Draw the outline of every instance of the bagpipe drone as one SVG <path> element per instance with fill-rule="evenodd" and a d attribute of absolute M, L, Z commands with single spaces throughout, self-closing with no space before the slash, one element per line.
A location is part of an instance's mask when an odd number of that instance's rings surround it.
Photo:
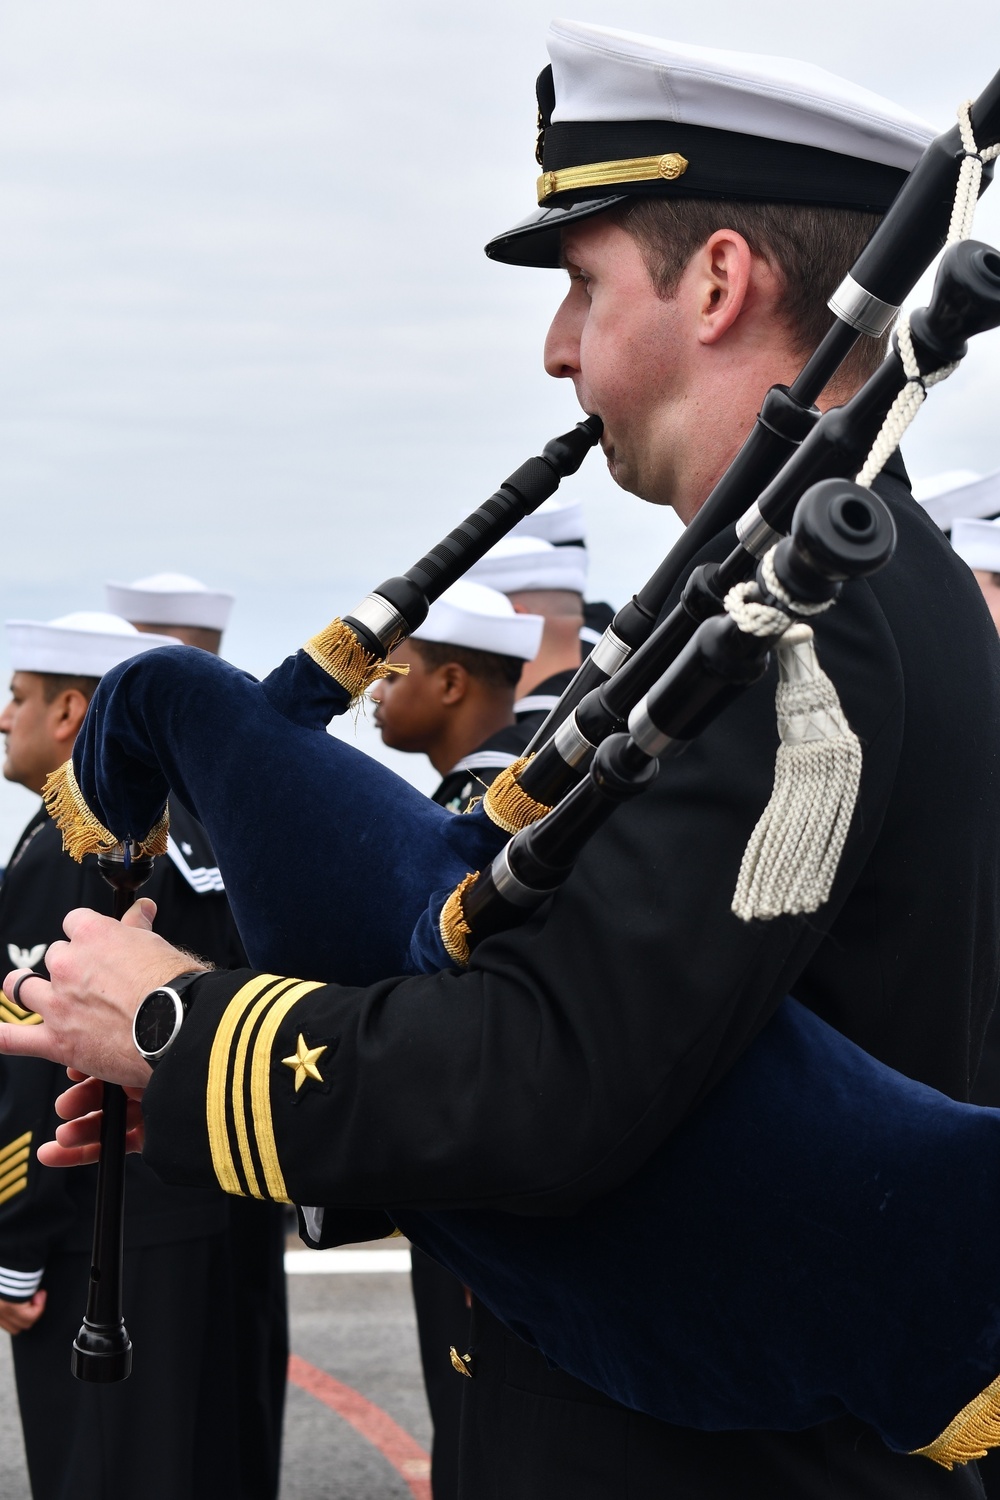
<path fill-rule="evenodd" d="M 834 327 L 792 388 L 775 399 L 789 420 L 766 420 L 633 609 L 649 644 L 613 633 L 593 665 L 618 690 L 599 733 L 585 716 L 567 720 L 557 759 L 573 776 L 526 787 L 515 772 L 491 807 L 455 819 L 325 732 L 326 721 L 385 670 L 385 657 L 416 623 L 422 582 L 411 573 L 384 586 L 261 683 L 185 648 L 151 653 L 104 678 L 67 769 L 46 797 L 76 854 L 122 845 L 137 856 L 155 851 L 165 836 L 163 810 L 168 788 L 201 818 L 214 845 L 254 966 L 351 983 L 461 959 L 480 937 L 537 906 L 564 876 L 595 822 L 644 785 L 663 756 L 760 674 L 772 637 L 784 641 L 783 678 L 792 687 L 811 648 L 798 617 L 829 601 L 841 579 L 873 570 L 888 550 L 877 500 L 853 485 L 812 488 L 791 539 L 776 545 L 807 487 L 859 473 L 870 482 L 933 378 L 962 358 L 969 335 L 1000 324 L 1000 254 L 967 240 L 945 255 L 930 306 L 908 320 L 881 369 L 846 406 L 819 419 L 808 408 L 861 331 L 878 332 L 944 240 L 954 181 L 962 170 L 967 201 L 977 195 L 983 159 L 953 131 L 930 147 L 838 297 Z M 401 1227 L 464 1278 L 507 1324 L 572 1373 L 643 1411 L 698 1427 L 803 1427 L 846 1409 L 874 1426 L 890 1446 L 951 1462 L 971 1458 L 996 1438 L 1000 1330 L 990 1262 L 998 1208 L 991 1154 L 1000 1116 L 953 1103 L 883 1067 L 790 1001 L 716 1091 L 631 1181 L 568 1222 L 460 1212 L 400 1215 Z M 641 1314 L 609 1299 L 606 1267 L 623 1225 L 669 1221 L 672 1259 L 650 1251 L 651 1297 Z M 929 1201 L 955 1181 L 980 1219 L 968 1259 L 912 1255 L 930 1221 Z M 683 604 L 654 632 L 655 618 L 699 545 L 747 505 L 732 558 L 688 586 Z M 780 861 L 762 887 L 749 870 L 740 915 L 814 909 L 823 889 L 786 903 Z M 692 1187 L 717 1182 L 719 1202 L 754 1209 L 751 1240 L 734 1248 Z M 1000 76 L 971 109 L 981 152 L 1000 135 Z M 743 1286 L 746 1265 L 779 1267 L 769 1291 L 730 1309 L 722 1299 Z M 851 1318 L 892 1328 L 880 1363 L 851 1344 Z M 837 744 L 850 743 L 838 705 L 809 661 L 805 667 Z M 843 837 L 852 805 L 849 769 L 828 826 L 830 846 Z M 871 1266 L 870 1291 L 856 1285 L 842 1262 L 845 1238 Z M 815 1200 L 775 1191 L 784 1162 L 791 1182 L 813 1175 Z M 822 1304 L 810 1297 L 810 1256 L 822 1274 L 841 1268 Z M 749 1131 L 733 1153 L 734 1120 L 750 1118 L 765 1155 L 754 1160 Z M 704 683 L 724 657 L 733 673 L 709 704 Z M 821 1130 L 835 1187 L 822 1181 Z M 891 1198 L 856 1186 L 893 1180 Z M 653 1304 L 663 1333 L 647 1327 Z M 448 583 L 463 570 L 454 551 Z M 913 1312 L 917 1285 L 927 1316 Z"/>

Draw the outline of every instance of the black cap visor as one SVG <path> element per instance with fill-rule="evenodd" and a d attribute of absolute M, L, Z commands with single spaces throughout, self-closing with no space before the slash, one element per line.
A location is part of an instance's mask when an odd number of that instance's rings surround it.
<path fill-rule="evenodd" d="M 485 248 L 486 255 L 495 260 L 510 264 L 551 268 L 561 267 L 561 230 L 570 224 L 603 212 L 626 201 L 625 195 L 609 195 L 598 198 L 587 198 L 577 202 L 561 203 L 539 208 L 525 220 L 490 241 Z"/>

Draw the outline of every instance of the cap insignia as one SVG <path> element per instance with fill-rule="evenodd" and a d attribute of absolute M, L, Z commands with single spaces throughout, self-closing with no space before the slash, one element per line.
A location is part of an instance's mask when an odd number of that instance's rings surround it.
<path fill-rule="evenodd" d="M 682 176 L 689 166 L 689 161 L 677 152 L 659 155 L 588 164 L 544 172 L 537 180 L 538 201 L 541 205 L 558 192 L 591 187 L 614 187 L 628 182 L 662 180 L 673 181 Z"/>

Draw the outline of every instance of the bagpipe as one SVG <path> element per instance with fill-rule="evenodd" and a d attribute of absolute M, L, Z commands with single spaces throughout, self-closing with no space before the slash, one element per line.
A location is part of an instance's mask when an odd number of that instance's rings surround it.
<path fill-rule="evenodd" d="M 834 301 L 835 325 L 793 386 L 765 401 L 759 427 L 684 537 L 595 654 L 600 724 L 577 686 L 557 711 L 558 749 L 549 742 L 474 813 L 456 819 L 380 766 L 326 734 L 325 724 L 377 678 L 441 577 L 450 582 L 499 536 L 458 527 L 436 563 L 389 581 L 261 682 L 185 647 L 150 653 L 106 675 L 66 768 L 53 779 L 46 798 L 72 853 L 121 847 L 142 858 L 163 847 L 168 790 L 205 823 L 254 967 L 352 984 L 461 961 L 480 938 L 536 908 L 563 879 L 595 825 L 650 781 L 657 765 L 759 677 L 777 640 L 786 693 L 809 701 L 777 772 L 773 805 L 754 834 L 736 892 L 740 916 L 814 910 L 827 892 L 853 804 L 860 752 L 814 659 L 805 618 L 833 599 L 841 582 L 885 561 L 888 531 L 875 497 L 844 479 L 872 480 L 930 383 L 963 357 L 968 337 L 1000 323 L 1000 254 L 966 239 L 945 254 L 930 304 L 902 327 L 883 366 L 848 404 L 821 417 L 809 408 L 859 334 L 880 332 L 945 238 L 956 177 L 964 182 L 963 234 L 1000 127 L 1000 74 L 954 131 L 934 142 Z M 998 1437 L 1000 1329 L 990 1275 L 997 1209 L 990 1149 L 1000 1116 L 954 1103 L 878 1064 L 810 1013 L 789 1000 L 722 1084 L 631 1181 L 565 1222 L 485 1213 L 399 1214 L 399 1225 L 460 1276 L 513 1329 L 571 1373 L 642 1411 L 691 1426 L 799 1428 L 849 1410 L 876 1427 L 890 1447 L 950 1462 L 972 1458 Z M 660 626 L 655 620 L 699 548 L 741 511 L 738 549 L 716 569 L 700 570 Z M 815 748 L 833 787 L 817 827 L 781 766 L 811 759 Z M 948 1200 L 954 1183 L 976 1218 L 977 1236 L 940 1239 L 929 1204 Z M 631 1225 L 642 1229 L 646 1298 L 627 1304 L 614 1288 L 636 1283 L 634 1253 L 620 1283 L 608 1269 L 621 1264 Z M 858 1349 L 857 1330 L 882 1330 Z M 735 1245 L 728 1226 L 746 1214 Z"/>

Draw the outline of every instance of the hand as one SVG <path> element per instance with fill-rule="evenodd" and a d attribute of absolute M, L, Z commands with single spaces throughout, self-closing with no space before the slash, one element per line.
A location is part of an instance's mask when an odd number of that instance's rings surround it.
<path fill-rule="evenodd" d="M 65 1123 L 56 1128 L 56 1140 L 43 1143 L 38 1149 L 37 1156 L 42 1165 L 53 1167 L 70 1167 L 88 1165 L 98 1162 L 100 1154 L 101 1109 L 104 1085 L 99 1079 L 87 1078 L 70 1068 L 69 1074 L 75 1085 L 58 1097 L 55 1103 L 56 1112 Z M 144 1124 L 141 1111 L 142 1087 L 125 1087 L 128 1096 L 126 1146 L 126 1152 L 141 1152 L 144 1144 Z"/>
<path fill-rule="evenodd" d="M 29 1300 L 24 1302 L 11 1302 L 0 1298 L 0 1327 L 11 1335 L 15 1335 L 32 1327 L 43 1313 L 47 1295 L 46 1290 L 42 1289 L 33 1294 Z"/>
<path fill-rule="evenodd" d="M 62 925 L 69 941 L 52 943 L 45 956 L 51 983 L 25 970 L 12 971 L 3 982 L 4 994 L 13 999 L 13 988 L 21 974 L 28 974 L 21 1001 L 41 1015 L 44 1024 L 32 1026 L 0 1025 L 0 1053 L 43 1057 L 77 1070 L 80 1074 L 140 1088 L 149 1080 L 150 1067 L 137 1053 L 132 1038 L 133 1015 L 146 994 L 187 970 L 203 967 L 151 931 L 156 909 L 154 901 L 142 899 L 118 922 L 85 908 L 69 912 Z"/>

